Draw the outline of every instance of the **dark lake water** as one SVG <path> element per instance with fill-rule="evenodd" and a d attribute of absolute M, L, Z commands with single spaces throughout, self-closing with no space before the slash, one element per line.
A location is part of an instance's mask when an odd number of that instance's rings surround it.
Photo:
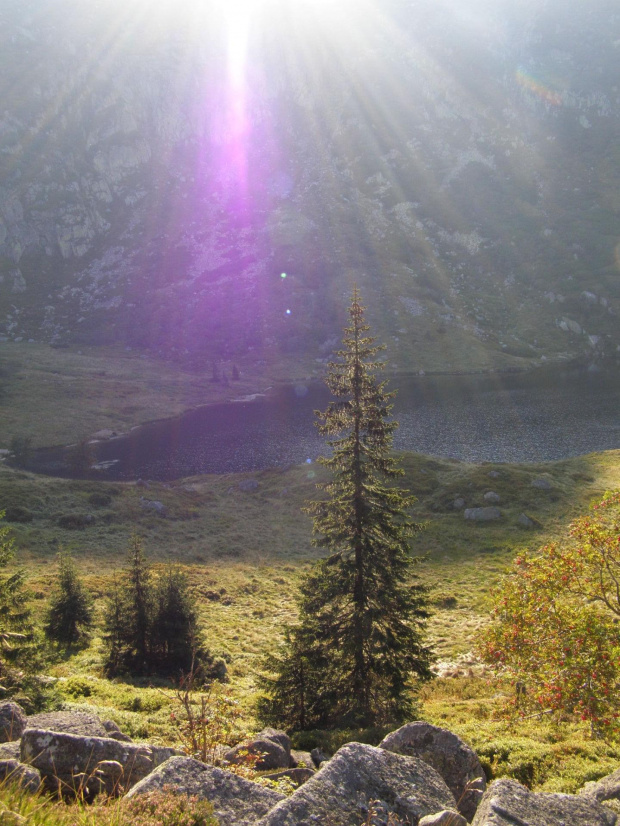
<path fill-rule="evenodd" d="M 602 450 L 620 448 L 620 371 L 615 369 L 590 370 L 556 366 L 523 373 L 398 378 L 389 387 L 398 391 L 393 412 L 400 425 L 394 437 L 394 448 L 469 461 L 515 462 L 552 460 Z M 129 435 L 96 445 L 97 462 L 105 464 L 89 478 L 169 480 L 195 474 L 249 471 L 313 461 L 327 450 L 314 425 L 314 410 L 325 408 L 331 396 L 323 384 L 301 385 L 279 388 L 252 400 L 203 407 L 177 418 L 148 424 L 132 431 Z M 68 476 L 62 450 L 38 451 L 31 469 L 41 472 Z"/>

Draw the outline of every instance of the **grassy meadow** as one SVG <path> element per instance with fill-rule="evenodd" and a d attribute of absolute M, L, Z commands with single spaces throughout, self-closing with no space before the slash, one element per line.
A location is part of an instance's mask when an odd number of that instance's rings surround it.
<path fill-rule="evenodd" d="M 58 548 L 70 549 L 101 613 L 113 576 L 123 566 L 130 533 L 138 533 L 155 568 L 173 560 L 184 568 L 195 594 L 207 644 L 214 655 L 226 659 L 229 681 L 224 689 L 240 704 L 234 737 L 258 727 L 252 708 L 263 655 L 279 642 L 284 624 L 296 619 L 296 584 L 319 553 L 312 545 L 312 521 L 300 511 L 303 504 L 317 495 L 315 484 L 326 476 L 319 465 L 306 465 L 246 474 L 191 477 L 170 483 L 115 483 L 59 479 L 22 472 L 0 462 L 0 505 L 14 538 L 18 564 L 26 569 L 35 616 L 41 617 L 53 583 Z M 536 547 L 564 533 L 569 522 L 609 490 L 620 488 L 620 450 L 549 463 L 512 465 L 436 459 L 411 453 L 401 454 L 404 486 L 418 497 L 411 515 L 425 527 L 414 538 L 414 553 L 422 559 L 414 570 L 429 587 L 433 612 L 428 631 L 438 659 L 437 678 L 420 690 L 420 717 L 459 733 L 478 751 L 490 776 L 510 775 L 537 789 L 568 792 L 615 769 L 620 762 L 619 745 L 590 739 L 587 730 L 570 721 L 555 725 L 545 718 L 510 723 L 501 711 L 513 688 L 480 664 L 474 654 L 481 629 L 487 620 L 491 591 L 519 549 Z M 240 363 L 241 380 L 227 387 L 209 381 L 210 372 L 195 373 L 125 352 L 60 350 L 33 344 L 3 346 L 0 362 L 0 410 L 4 419 L 0 445 L 7 447 L 13 435 L 30 435 L 35 446 L 73 442 L 106 427 L 120 432 L 146 420 L 173 415 L 189 407 L 258 392 L 285 376 L 286 366 L 273 370 Z M 161 743 L 179 743 L 170 715 L 177 708 L 172 686 L 153 682 L 103 679 L 101 641 L 96 635 L 87 649 L 55 660 L 48 669 L 62 701 L 78 708 L 94 708 L 136 738 Z M 298 748 L 320 745 L 331 751 L 352 738 L 378 743 L 383 731 L 307 732 L 295 736 Z M 462 497 L 467 508 L 485 505 L 484 494 L 492 489 L 500 496 L 501 519 L 487 524 L 466 521 L 453 502 Z M 149 500 L 163 503 L 165 517 L 145 506 Z M 535 525 L 526 529 L 516 521 L 524 513 Z M 531 485 L 539 477 L 550 482 L 547 490 Z M 240 484 L 250 478 L 258 484 L 250 489 Z"/>
<path fill-rule="evenodd" d="M 304 502 L 316 495 L 315 483 L 325 476 L 321 466 L 307 465 L 240 475 L 202 476 L 165 483 L 102 483 L 41 477 L 0 465 L 0 499 L 15 539 L 19 563 L 27 568 L 35 612 L 40 616 L 54 580 L 56 554 L 60 546 L 71 550 L 101 612 L 113 573 L 123 566 L 128 539 L 133 530 L 143 537 L 147 553 L 155 568 L 171 560 L 182 565 L 192 585 L 209 648 L 228 662 L 228 692 L 240 703 L 237 733 L 257 728 L 252 708 L 262 656 L 277 643 L 285 623 L 294 620 L 296 583 L 318 553 L 311 544 L 311 520 L 300 511 Z M 566 721 L 560 727 L 539 719 L 513 724 L 503 719 L 502 708 L 512 688 L 490 673 L 471 655 L 487 616 L 490 592 L 519 548 L 535 548 L 564 531 L 567 524 L 609 489 L 620 487 L 620 453 L 615 451 L 544 464 L 472 464 L 402 453 L 403 484 L 418 497 L 412 516 L 425 527 L 414 539 L 415 553 L 424 559 L 414 570 L 430 588 L 433 612 L 428 630 L 439 660 L 438 678 L 421 689 L 420 717 L 462 734 L 478 751 L 490 774 L 509 774 L 538 789 L 573 791 L 586 780 L 606 774 L 620 762 L 620 747 L 589 739 L 588 731 Z M 136 738 L 162 743 L 179 742 L 169 716 L 176 705 L 171 687 L 142 681 L 109 681 L 101 676 L 101 641 L 96 635 L 88 649 L 58 660 L 48 668 L 64 701 L 77 708 L 94 707 Z M 491 489 L 500 495 L 501 520 L 490 523 L 467 522 L 452 503 L 461 496 L 469 507 L 484 505 L 483 494 Z M 376 741 L 384 732 L 309 732 L 297 736 L 300 748 L 319 744 L 332 749 L 349 739 Z M 145 498 L 163 502 L 166 518 L 144 507 Z M 525 529 L 516 522 L 522 512 L 534 520 L 535 528 Z M 550 483 L 550 490 L 535 489 L 531 482 L 542 477 Z M 246 491 L 239 484 L 250 478 L 258 484 Z"/>

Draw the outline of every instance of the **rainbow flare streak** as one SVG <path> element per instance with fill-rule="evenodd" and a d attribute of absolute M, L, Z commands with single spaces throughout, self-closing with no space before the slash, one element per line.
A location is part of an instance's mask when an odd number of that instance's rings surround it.
<path fill-rule="evenodd" d="M 522 69 L 518 69 L 516 73 L 516 78 L 517 82 L 520 86 L 553 106 L 559 106 L 563 105 L 563 100 L 562 96 L 559 92 L 555 91 L 544 84 L 532 75 L 528 74 Z"/>

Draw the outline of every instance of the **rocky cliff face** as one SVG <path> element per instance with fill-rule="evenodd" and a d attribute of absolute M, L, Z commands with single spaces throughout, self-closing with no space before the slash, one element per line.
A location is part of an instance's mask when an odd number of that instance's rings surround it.
<path fill-rule="evenodd" d="M 620 13 L 606 0 L 570 7 L 556 0 L 512 4 L 482 0 L 465 4 L 385 2 L 361 12 L 359 4 L 265 4 L 246 19 L 241 6 L 228 18 L 225 9 L 143 3 L 7 0 L 0 11 L 1 110 L 0 115 L 0 337 L 58 342 L 122 342 L 164 353 L 230 355 L 250 350 L 321 359 L 331 349 L 353 281 L 359 283 L 377 333 L 389 343 L 388 359 L 400 368 L 490 366 L 571 353 L 615 353 L 620 342 L 616 313 L 620 304 L 619 91 Z"/>

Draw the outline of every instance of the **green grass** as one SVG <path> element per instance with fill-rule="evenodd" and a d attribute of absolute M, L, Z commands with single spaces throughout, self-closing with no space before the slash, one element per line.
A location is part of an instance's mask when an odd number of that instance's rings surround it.
<path fill-rule="evenodd" d="M 31 826 L 115 826 L 134 826 L 137 822 L 143 826 L 217 826 L 219 821 L 214 817 L 212 805 L 206 801 L 186 796 L 179 796 L 163 792 L 153 792 L 130 800 L 118 799 L 106 800 L 89 805 L 78 802 L 69 803 L 55 801 L 43 794 L 32 794 L 21 790 L 9 781 L 0 784 L 0 822 L 8 825 L 27 824 Z M 19 820 L 15 815 L 24 819 Z"/>
<path fill-rule="evenodd" d="M 210 361 L 195 370 L 180 368 L 178 364 L 154 359 L 145 354 L 110 348 L 80 347 L 54 348 L 44 344 L 19 342 L 0 344 L 0 413 L 3 423 L 0 446 L 8 449 L 12 436 L 31 435 L 34 447 L 74 443 L 102 429 L 124 432 L 141 423 L 177 415 L 196 406 L 230 400 L 251 393 L 260 392 L 287 374 L 288 365 L 284 362 L 269 369 L 247 358 L 236 360 L 241 379 L 227 386 L 212 382 Z M 232 361 L 223 365 L 229 377 L 232 370 Z"/>

